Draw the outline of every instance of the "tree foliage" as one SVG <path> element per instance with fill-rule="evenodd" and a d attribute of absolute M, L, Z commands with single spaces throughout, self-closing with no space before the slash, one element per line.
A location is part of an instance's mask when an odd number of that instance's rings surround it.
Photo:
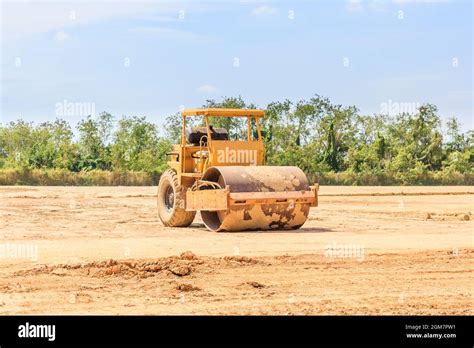
<path fill-rule="evenodd" d="M 456 173 L 474 173 L 474 131 L 463 133 L 457 118 L 448 118 L 444 128 L 436 106 L 429 104 L 423 105 L 414 113 L 401 113 L 395 116 L 379 114 L 373 115 L 361 115 L 356 107 L 332 104 L 327 98 L 316 95 L 308 100 L 293 101 L 287 100 L 271 102 L 267 105 L 261 126 L 262 134 L 265 144 L 265 162 L 270 165 L 292 165 L 300 167 L 308 174 L 321 175 L 325 173 L 346 173 L 350 175 L 388 175 L 403 183 L 415 182 L 428 173 L 445 173 L 454 177 Z M 116 121 L 112 115 L 105 112 L 95 117 L 89 116 L 79 122 L 75 133 L 67 122 L 60 119 L 35 125 L 21 120 L 0 126 L 0 168 L 25 168 L 29 169 L 52 168 L 75 172 L 96 170 L 115 171 L 141 171 L 160 174 L 166 167 L 166 154 L 174 143 L 178 142 L 181 134 L 181 114 L 177 113 L 165 118 L 165 137 L 159 137 L 158 126 L 139 116 L 123 117 Z M 246 120 L 241 118 L 211 118 L 211 123 L 216 127 L 225 127 L 229 132 L 231 139 L 240 139 L 247 134 Z M 256 108 L 255 104 L 245 102 L 241 97 L 233 98 L 224 98 L 220 101 L 207 100 L 202 107 L 223 108 Z M 203 125 L 201 118 L 188 118 L 188 127 Z"/>

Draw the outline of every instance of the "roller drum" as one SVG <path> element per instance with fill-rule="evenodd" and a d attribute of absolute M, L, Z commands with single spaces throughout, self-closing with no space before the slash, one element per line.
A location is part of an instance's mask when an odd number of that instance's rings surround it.
<path fill-rule="evenodd" d="M 290 200 L 286 202 L 280 202 L 273 204 L 243 204 L 231 206 L 227 211 L 200 211 L 204 224 L 210 229 L 216 231 L 234 231 L 257 230 L 286 229 L 297 229 L 304 224 L 309 214 L 310 204 L 297 202 Z M 201 179 L 218 183 L 223 188 L 228 187 L 231 193 L 236 192 L 242 193 L 263 192 L 279 192 L 283 198 L 285 192 L 296 191 L 306 191 L 311 190 L 306 177 L 300 168 L 290 166 L 224 166 L 208 168 Z"/>

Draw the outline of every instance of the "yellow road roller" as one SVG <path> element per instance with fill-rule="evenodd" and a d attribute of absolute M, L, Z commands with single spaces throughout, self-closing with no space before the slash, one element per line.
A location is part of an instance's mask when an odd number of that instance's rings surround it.
<path fill-rule="evenodd" d="M 164 226 L 177 227 L 188 227 L 193 221 L 197 211 L 200 211 L 203 222 L 207 228 L 213 231 L 242 231 L 251 230 L 298 229 L 304 224 L 308 216 L 310 208 L 318 205 L 318 185 L 310 186 L 306 177 L 302 170 L 293 166 L 264 166 L 264 145 L 261 132 L 261 121 L 264 116 L 263 110 L 246 109 L 203 108 L 201 109 L 185 109 L 182 113 L 182 131 L 180 144 L 174 145 L 171 152 L 167 153 L 169 168 L 160 178 L 157 195 L 159 216 Z M 211 121 L 216 117 L 241 117 L 245 134 L 230 137 L 227 129 L 212 126 Z M 201 126 L 188 129 L 186 120 L 190 117 L 201 117 Z"/>

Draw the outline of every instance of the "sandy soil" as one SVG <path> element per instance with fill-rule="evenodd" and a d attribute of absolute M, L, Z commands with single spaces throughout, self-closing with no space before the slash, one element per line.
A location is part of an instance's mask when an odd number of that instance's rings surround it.
<path fill-rule="evenodd" d="M 473 267 L 474 187 L 320 187 L 320 207 L 311 209 L 310 217 L 301 230 L 288 232 L 276 231 L 266 232 L 216 233 L 206 230 L 198 216 L 190 228 L 180 229 L 163 227 L 156 214 L 155 187 L 0 187 L 0 314 L 379 314 L 473 314 Z"/>

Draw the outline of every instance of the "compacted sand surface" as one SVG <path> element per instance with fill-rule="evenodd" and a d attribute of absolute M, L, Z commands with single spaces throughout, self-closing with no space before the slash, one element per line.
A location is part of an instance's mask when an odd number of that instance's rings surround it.
<path fill-rule="evenodd" d="M 190 228 L 169 228 L 162 225 L 157 216 L 155 187 L 20 187 L 0 187 L 0 314 L 341 314 L 473 314 L 473 274 L 474 188 L 467 187 L 320 187 L 320 207 L 311 209 L 308 222 L 298 231 L 282 231 L 227 233 L 209 232 L 198 216 Z"/>

